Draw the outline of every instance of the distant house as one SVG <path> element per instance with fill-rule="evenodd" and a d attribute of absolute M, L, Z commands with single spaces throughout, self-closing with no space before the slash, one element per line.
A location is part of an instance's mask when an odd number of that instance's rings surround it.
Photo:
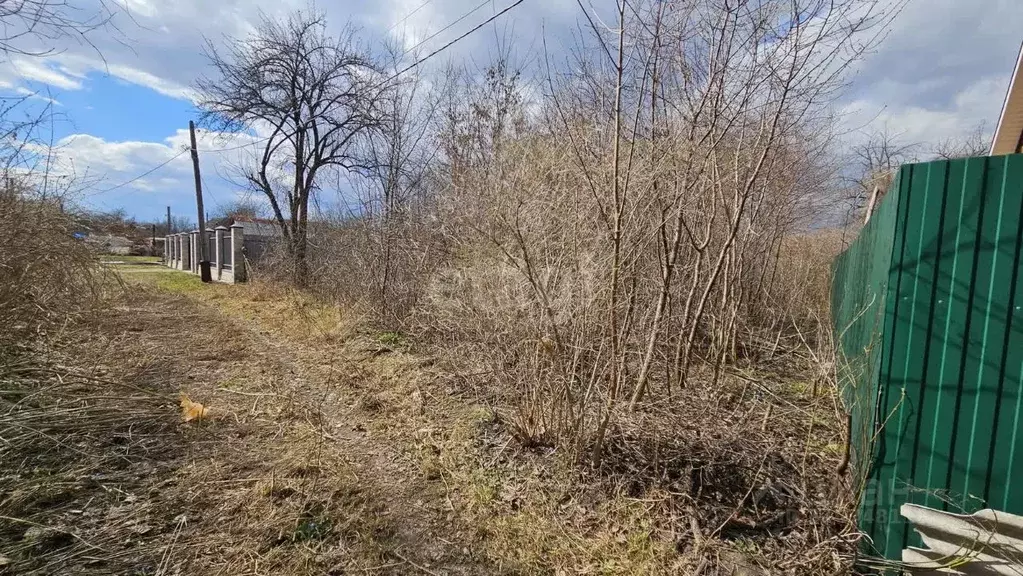
<path fill-rule="evenodd" d="M 1021 46 L 1014 72 L 1009 85 L 991 147 L 990 154 L 993 156 L 1023 152 L 1023 46 Z"/>
<path fill-rule="evenodd" d="M 91 235 L 87 237 L 86 241 L 95 246 L 104 253 L 122 255 L 128 255 L 133 252 L 134 242 L 126 237 L 106 234 L 108 235 Z"/>

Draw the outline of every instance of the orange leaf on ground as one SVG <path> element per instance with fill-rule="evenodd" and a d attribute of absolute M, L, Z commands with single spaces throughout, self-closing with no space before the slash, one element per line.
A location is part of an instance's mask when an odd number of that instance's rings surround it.
<path fill-rule="evenodd" d="M 182 421 L 187 422 L 210 417 L 210 410 L 200 403 L 190 400 L 186 394 L 181 393 L 180 398 L 181 398 L 180 405 L 182 409 Z"/>

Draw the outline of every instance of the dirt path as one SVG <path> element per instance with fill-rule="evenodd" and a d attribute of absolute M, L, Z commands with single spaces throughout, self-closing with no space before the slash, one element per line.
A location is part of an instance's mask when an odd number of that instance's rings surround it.
<path fill-rule="evenodd" d="M 226 410 L 217 424 L 234 420 L 234 426 L 255 425 L 263 429 L 254 433 L 270 436 L 268 450 L 271 464 L 253 472 L 252 479 L 271 477 L 270 500 L 286 500 L 283 507 L 298 515 L 293 525 L 278 526 L 278 541 L 306 538 L 303 530 L 311 526 L 318 544 L 316 553 L 308 561 L 329 572 L 344 573 L 354 568 L 393 573 L 493 574 L 499 571 L 486 560 L 472 554 L 472 542 L 461 525 L 442 476 L 424 474 L 419 453 L 433 431 L 427 426 L 447 420 L 444 412 L 460 406 L 454 403 L 433 403 L 419 382 L 436 378 L 416 361 L 353 331 L 330 310 L 313 308 L 293 299 L 272 302 L 263 294 L 252 294 L 248 287 L 221 287 L 220 293 L 173 298 L 157 294 L 146 302 L 148 311 L 166 306 L 193 308 L 193 314 L 207 318 L 198 337 L 224 349 L 229 362 L 189 372 L 196 398 L 216 410 Z M 203 352 L 172 357 L 172 362 L 202 366 Z M 311 511 L 319 508 L 320 517 L 307 521 Z M 349 530 L 339 530 L 337 515 Z M 322 524 L 330 534 L 317 533 Z M 152 342 L 158 348 L 171 342 Z"/>
<path fill-rule="evenodd" d="M 664 476 L 645 485 L 635 482 L 635 456 L 625 444 L 615 455 L 617 464 L 603 475 L 575 468 L 549 449 L 518 446 L 488 400 L 495 391 L 437 360 L 404 352 L 401 334 L 368 332 L 363 320 L 294 292 L 262 286 L 203 285 L 193 276 L 155 266 L 122 268 L 127 288 L 113 291 L 110 308 L 73 329 L 40 355 L 40 365 L 21 370 L 26 381 L 0 387 L 0 403 L 19 418 L 0 421 L 0 438 L 17 441 L 0 451 L 0 497 L 0 573 L 28 574 L 235 575 L 448 574 L 703 574 L 830 573 L 838 560 L 825 540 L 815 545 L 816 525 L 832 531 L 835 520 L 823 490 L 813 496 L 820 506 L 783 539 L 742 535 L 712 541 L 699 531 L 725 525 L 738 513 L 755 520 L 761 512 L 743 507 L 766 466 L 796 478 L 788 462 L 806 462 L 811 428 L 794 429 L 791 417 L 779 422 L 786 432 L 754 444 L 737 439 L 745 429 L 740 421 L 704 443 L 679 444 L 661 463 Z M 182 423 L 181 393 L 209 409 L 208 416 Z M 684 432 L 713 417 L 690 411 L 672 429 Z M 761 412 L 742 414 L 724 405 L 719 417 L 764 422 Z M 822 458 L 821 470 L 834 469 Z"/>
<path fill-rule="evenodd" d="M 166 272 L 125 274 L 133 288 L 66 351 L 68 364 L 88 377 L 154 393 L 162 400 L 160 445 L 133 460 L 131 473 L 100 481 L 102 496 L 72 508 L 66 520 L 94 550 L 90 566 L 79 554 L 57 553 L 37 573 L 53 571 L 118 573 L 131 564 L 135 574 L 495 574 L 503 571 L 473 550 L 473 537 L 460 522 L 443 476 L 423 473 L 432 424 L 458 416 L 439 409 L 419 383 L 435 376 L 413 359 L 349 330 L 336 313 L 329 319 L 285 295 L 263 295 L 241 287 L 166 284 Z M 179 392 L 209 409 L 209 417 L 180 424 Z M 45 551 L 49 544 L 25 544 L 25 550 Z"/>

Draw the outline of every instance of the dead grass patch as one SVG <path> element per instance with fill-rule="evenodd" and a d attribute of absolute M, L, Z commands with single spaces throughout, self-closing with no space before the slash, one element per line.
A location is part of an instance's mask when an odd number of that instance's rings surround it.
<path fill-rule="evenodd" d="M 5 365 L 0 407 L 8 416 L 0 424 L 4 447 L 0 452 L 4 480 L 0 497 L 0 535 L 13 545 L 0 548 L 18 574 L 80 573 L 195 574 L 236 573 L 267 574 L 337 574 L 370 570 L 379 573 L 407 573 L 409 562 L 421 563 L 417 543 L 399 528 L 407 522 L 390 510 L 388 491 L 365 477 L 359 455 L 338 450 L 338 435 L 347 434 L 324 412 L 323 395 L 308 395 L 307 375 L 263 346 L 259 336 L 234 330 L 229 318 L 181 297 L 142 290 L 112 310 L 99 323 L 81 327 L 37 354 Z M 215 417 L 181 424 L 177 395 L 181 391 L 210 408 Z"/>
<path fill-rule="evenodd" d="M 554 446 L 526 446 L 515 439 L 506 414 L 510 412 L 491 375 L 458 369 L 458 363 L 444 356 L 425 360 L 401 347 L 380 352 L 380 332 L 364 328 L 361 319 L 297 293 L 255 286 L 203 286 L 186 297 L 213 307 L 225 321 L 244 323 L 247 336 L 236 346 L 215 337 L 220 352 L 193 351 L 208 376 L 188 380 L 198 399 L 233 416 L 213 422 L 216 440 L 191 439 L 217 449 L 190 473 L 189 486 L 237 485 L 216 497 L 217 538 L 255 557 L 285 573 L 308 573 L 335 564 L 349 567 L 397 566 L 380 570 L 411 571 L 394 551 L 421 565 L 455 566 L 455 572 L 483 569 L 493 573 L 572 574 L 730 573 L 739 566 L 751 573 L 821 574 L 843 571 L 857 535 L 849 530 L 841 485 L 833 478 L 843 432 L 834 428 L 834 400 L 792 356 L 775 362 L 773 369 L 726 374 L 716 388 L 693 385 L 666 415 L 654 404 L 614 421 L 600 469 L 579 469 Z M 189 540 L 189 554 L 223 557 L 224 548 Z M 354 450 L 347 458 L 328 448 L 338 439 Z M 411 557 L 410 541 L 425 546 Z M 230 531 L 219 525 L 227 521 L 238 525 Z M 213 344 L 200 338 L 198 349 Z"/>

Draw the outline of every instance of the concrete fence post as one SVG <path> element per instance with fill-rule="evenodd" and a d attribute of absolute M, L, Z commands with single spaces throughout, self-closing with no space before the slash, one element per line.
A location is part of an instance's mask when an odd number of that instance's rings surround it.
<path fill-rule="evenodd" d="M 204 233 L 206 244 L 205 248 L 206 252 L 206 259 L 210 264 L 211 271 L 215 272 L 215 255 L 214 251 L 215 237 L 215 232 L 213 229 L 207 228 Z"/>
<path fill-rule="evenodd" d="M 169 266 L 170 258 L 170 244 L 169 240 L 170 236 L 165 234 L 164 241 L 165 239 L 164 246 L 164 251 L 163 260 L 165 266 Z"/>
<path fill-rule="evenodd" d="M 178 251 L 177 268 L 181 270 L 185 270 L 184 260 L 185 244 L 185 234 L 180 232 L 177 236 L 177 247 Z"/>
<path fill-rule="evenodd" d="M 205 230 L 206 248 L 206 255 L 210 270 L 212 280 L 216 281 L 218 279 L 216 265 L 215 242 L 215 230 L 208 228 Z"/>
<path fill-rule="evenodd" d="M 230 227 L 231 249 L 231 263 L 233 278 L 234 283 L 247 282 L 247 273 L 246 264 L 244 256 L 244 227 L 239 224 L 235 224 Z"/>
<path fill-rule="evenodd" d="M 184 271 L 191 271 L 191 255 L 192 251 L 190 234 L 184 233 L 182 235 L 182 264 L 181 269 Z"/>
<path fill-rule="evenodd" d="M 227 231 L 227 228 L 223 226 L 219 226 L 214 229 L 215 237 L 214 250 L 215 248 L 215 273 L 214 277 L 218 280 L 222 278 L 222 274 L 224 267 L 223 249 L 225 232 Z"/>
<path fill-rule="evenodd" d="M 198 274 L 200 269 L 199 263 L 200 259 L 199 234 L 197 229 L 190 232 L 192 262 L 191 271 L 193 273 Z"/>

